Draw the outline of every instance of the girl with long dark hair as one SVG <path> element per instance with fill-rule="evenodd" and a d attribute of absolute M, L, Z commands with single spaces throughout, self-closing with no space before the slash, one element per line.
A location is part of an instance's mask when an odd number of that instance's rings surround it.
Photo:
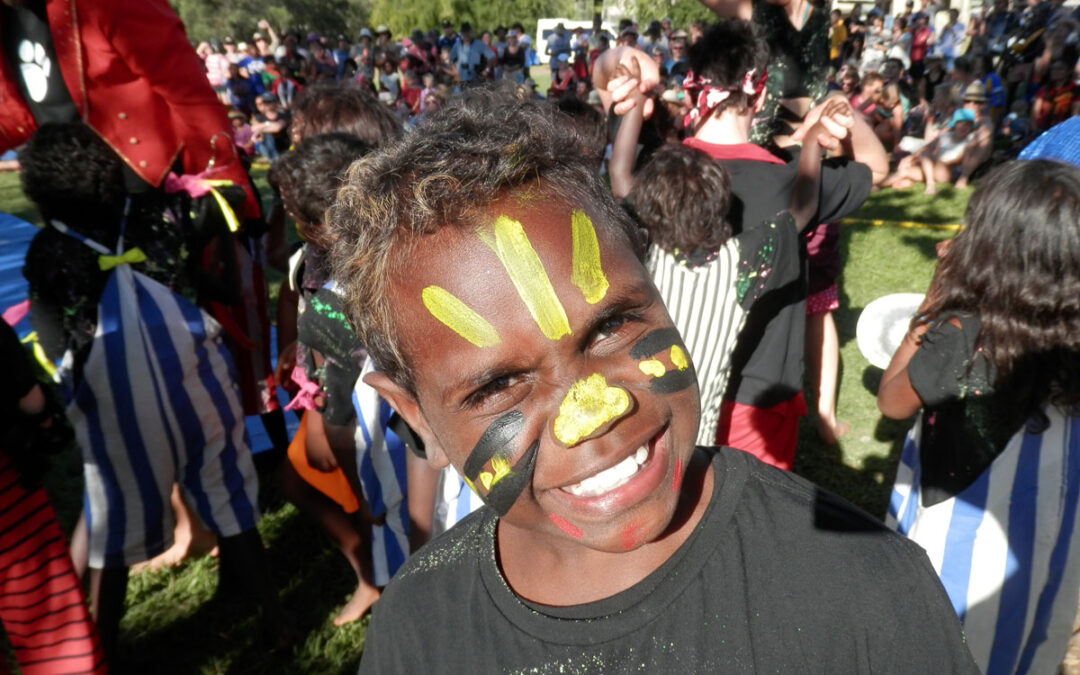
<path fill-rule="evenodd" d="M 963 623 L 969 646 L 982 672 L 1057 672 L 1071 635 L 1080 583 L 1080 556 L 1073 553 L 1080 542 L 1080 307 L 1080 169 L 1064 163 L 1037 160 L 1004 164 L 981 182 L 968 207 L 965 228 L 945 250 L 920 313 L 883 377 L 877 400 L 884 415 L 901 420 L 921 410 L 903 451 L 887 519 L 889 524 L 924 546 Z"/>

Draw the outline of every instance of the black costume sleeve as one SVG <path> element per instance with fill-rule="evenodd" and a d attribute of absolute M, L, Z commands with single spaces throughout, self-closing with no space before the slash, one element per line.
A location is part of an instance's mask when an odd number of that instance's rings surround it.
<path fill-rule="evenodd" d="M 977 321 L 969 318 L 960 319 L 961 327 L 954 326 L 950 318 L 938 322 L 925 332 L 918 348 L 908 364 L 908 374 L 913 388 L 925 407 L 936 407 L 961 395 L 962 383 L 966 379 L 967 367 L 975 352 L 975 341 L 978 331 Z"/>
<path fill-rule="evenodd" d="M 872 176 L 869 168 L 864 164 L 848 159 L 831 159 L 823 162 L 821 169 L 821 186 L 817 222 L 834 222 L 853 213 L 859 209 L 869 196 L 872 186 Z"/>

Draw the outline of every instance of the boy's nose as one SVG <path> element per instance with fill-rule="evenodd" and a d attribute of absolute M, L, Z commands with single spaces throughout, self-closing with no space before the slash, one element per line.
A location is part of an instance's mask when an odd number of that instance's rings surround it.
<path fill-rule="evenodd" d="M 553 422 L 553 435 L 558 442 L 568 448 L 573 447 L 588 439 L 602 435 L 619 419 L 626 415 L 631 409 L 632 403 L 629 393 L 621 387 L 608 384 L 604 376 L 597 372 L 585 378 L 577 381 L 570 386 L 560 405 L 558 415 Z"/>

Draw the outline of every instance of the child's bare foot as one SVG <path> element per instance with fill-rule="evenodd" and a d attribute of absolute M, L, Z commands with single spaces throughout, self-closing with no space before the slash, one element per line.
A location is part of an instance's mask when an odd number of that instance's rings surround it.
<path fill-rule="evenodd" d="M 924 190 L 924 194 L 929 196 L 932 195 L 936 195 L 938 190 L 934 187 L 927 186 Z"/>
<path fill-rule="evenodd" d="M 831 446 L 836 445 L 838 439 L 847 434 L 850 430 L 850 425 L 844 422 L 834 419 L 830 421 L 819 418 L 817 422 L 817 428 L 819 436 L 825 444 Z"/>
<path fill-rule="evenodd" d="M 333 620 L 334 626 L 341 626 L 360 619 L 380 597 L 380 590 L 361 581 L 353 595 Z"/>
<path fill-rule="evenodd" d="M 131 569 L 131 574 L 137 574 L 147 571 L 158 571 L 162 569 L 177 567 L 190 558 L 195 558 L 207 555 L 217 557 L 218 553 L 217 540 L 213 533 L 201 527 L 196 527 L 194 531 L 178 528 L 174 534 L 174 543 L 170 548 L 150 560 L 135 564 Z"/>

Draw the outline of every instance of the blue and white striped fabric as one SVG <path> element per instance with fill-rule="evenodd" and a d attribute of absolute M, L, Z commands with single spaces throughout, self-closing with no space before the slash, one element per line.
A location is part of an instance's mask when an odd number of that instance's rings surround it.
<path fill-rule="evenodd" d="M 438 480 L 431 537 L 433 538 L 444 532 L 471 513 L 484 505 L 483 501 L 468 485 L 452 466 L 447 466 L 442 471 Z"/>
<path fill-rule="evenodd" d="M 926 508 L 921 503 L 919 453 L 921 414 L 905 445 L 885 523 L 924 547 L 946 590 L 963 625 L 974 660 L 987 675 L 1011 673 L 1058 673 L 1071 634 L 1080 590 L 1080 528 L 1076 523 L 1080 504 L 1080 417 L 1070 417 L 1052 405 L 1045 409 L 1051 425 L 1041 435 L 1019 431 L 990 466 L 972 485 L 950 499 Z"/>
<path fill-rule="evenodd" d="M 363 381 L 363 376 L 375 369 L 369 358 L 353 390 L 353 401 L 357 421 L 355 434 L 357 471 L 365 499 L 373 516 L 385 516 L 385 524 L 372 526 L 372 551 L 374 582 L 377 586 L 385 586 L 409 554 L 409 519 L 407 498 L 406 459 L 407 450 L 403 441 L 387 426 L 393 411 L 389 404 L 371 387 Z"/>
<path fill-rule="evenodd" d="M 257 482 L 228 354 L 218 338 L 220 327 L 213 319 L 176 293 L 125 265 L 115 267 L 100 298 L 95 338 L 67 411 L 83 454 L 86 485 L 85 502 L 89 539 L 89 563 L 92 568 L 127 566 L 153 557 L 171 545 L 174 515 L 169 505 L 171 486 L 176 481 L 209 527 L 220 536 L 231 536 L 254 528 L 257 520 Z M 97 252 L 108 249 L 77 236 Z"/>

